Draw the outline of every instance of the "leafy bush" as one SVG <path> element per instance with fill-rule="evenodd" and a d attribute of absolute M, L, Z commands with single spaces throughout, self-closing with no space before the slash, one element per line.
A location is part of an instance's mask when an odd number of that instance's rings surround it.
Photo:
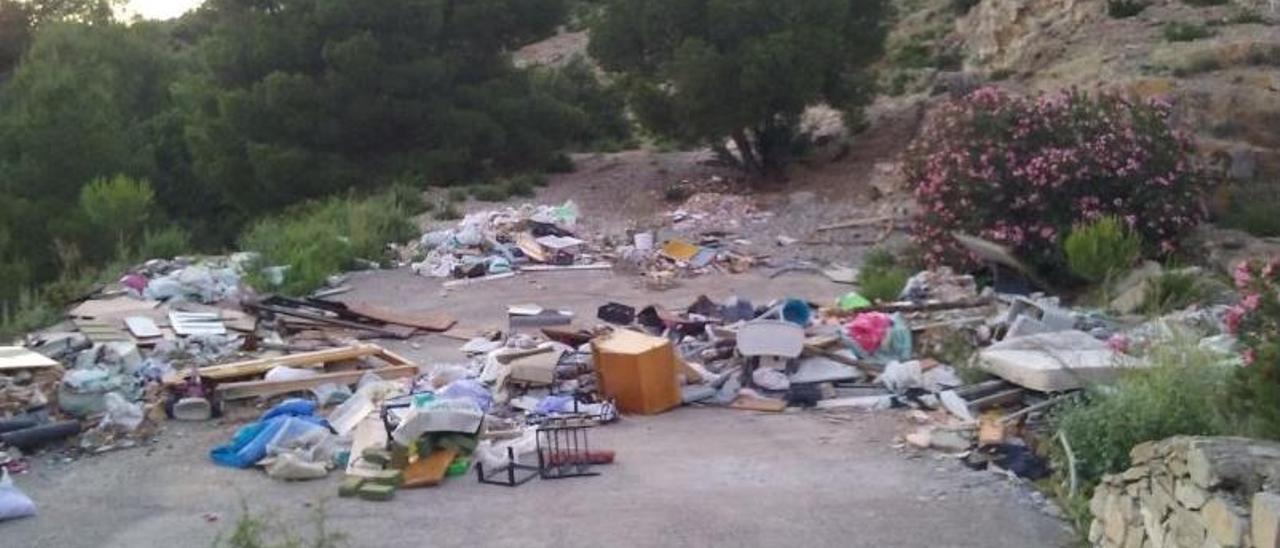
<path fill-rule="evenodd" d="M 138 252 L 138 256 L 143 259 L 162 258 L 172 258 L 192 251 L 192 247 L 189 233 L 177 225 L 170 225 L 154 230 L 145 230 Z"/>
<path fill-rule="evenodd" d="M 1176 270 L 1163 273 L 1150 281 L 1145 290 L 1140 311 L 1150 315 L 1161 315 L 1186 308 L 1194 304 L 1201 303 L 1211 296 L 1211 290 L 1202 280 L 1197 272 L 1185 270 Z"/>
<path fill-rule="evenodd" d="M 8 344 L 9 340 L 21 336 L 26 333 L 55 323 L 64 318 L 61 303 L 55 301 L 45 295 L 30 289 L 17 291 L 17 297 L 13 302 L 0 301 L 0 345 Z"/>
<path fill-rule="evenodd" d="M 1091 487 L 1105 474 L 1122 471 L 1129 466 L 1129 451 L 1136 444 L 1177 435 L 1218 435 L 1231 433 L 1220 396 L 1228 385 L 1233 369 L 1218 363 L 1219 356 L 1196 345 L 1194 341 L 1181 341 L 1158 346 L 1146 358 L 1152 362 L 1152 367 L 1133 370 L 1113 386 L 1088 388 L 1083 396 L 1060 407 L 1052 418 L 1053 426 L 1065 434 L 1076 459 L 1076 472 L 1083 485 Z M 1059 446 L 1053 455 L 1056 470 L 1067 471 L 1067 462 Z"/>
<path fill-rule="evenodd" d="M 464 202 L 469 198 L 470 190 L 464 187 L 453 187 L 448 190 L 446 198 L 449 203 L 455 203 Z"/>
<path fill-rule="evenodd" d="M 1133 265 L 1143 252 L 1141 238 L 1134 233 L 1117 218 L 1111 215 L 1074 228 L 1063 244 L 1069 266 L 1073 274 L 1092 282 L 1101 282 Z"/>
<path fill-rule="evenodd" d="M 1212 30 L 1203 25 L 1179 22 L 1170 22 L 1163 27 L 1162 32 L 1165 39 L 1170 42 L 1181 42 L 1198 40 L 1212 36 L 1214 34 Z"/>
<path fill-rule="evenodd" d="M 860 294 L 871 301 L 893 301 L 898 299 L 907 281 L 913 275 L 910 270 L 900 265 L 894 255 L 887 250 L 877 249 L 869 253 L 864 259 L 864 263 L 859 270 L 856 282 Z"/>
<path fill-rule="evenodd" d="M 476 199 L 480 201 L 491 202 L 497 202 L 505 200 L 509 197 L 508 189 L 503 185 L 495 184 L 479 184 L 471 187 L 471 195 Z"/>
<path fill-rule="evenodd" d="M 1243 230 L 1255 236 L 1264 237 L 1271 237 L 1280 236 L 1280 198 L 1271 189 L 1261 188 L 1254 191 L 1250 191 L 1238 196 L 1233 195 L 1227 211 L 1219 221 L 1222 226 Z"/>
<path fill-rule="evenodd" d="M 951 6 L 953 11 L 958 15 L 966 15 L 971 9 L 979 4 L 982 0 L 951 0 Z"/>
<path fill-rule="evenodd" d="M 1229 330 L 1237 336 L 1243 348 L 1243 360 L 1246 366 L 1239 370 L 1232 387 L 1232 406 L 1245 421 L 1252 435 L 1280 440 L 1280 372 L 1280 258 L 1273 257 L 1268 259 L 1255 259 L 1238 264 L 1233 276 L 1236 287 L 1241 296 L 1240 302 L 1231 308 L 1225 318 Z"/>
<path fill-rule="evenodd" d="M 580 111 L 582 121 L 571 142 L 581 149 L 596 150 L 604 148 L 630 148 L 635 145 L 630 122 L 626 115 L 626 98 L 620 87 L 602 83 L 591 63 L 584 56 L 577 56 L 561 68 L 543 68 L 535 71 L 535 81 L 541 90 L 566 103 L 572 105 Z"/>
<path fill-rule="evenodd" d="M 1226 4 L 1231 0 L 1182 0 L 1183 3 L 1191 6 L 1202 7 L 1217 6 Z"/>
<path fill-rule="evenodd" d="M 1144 0 L 1108 0 L 1107 9 L 1108 15 L 1114 18 L 1126 18 L 1136 16 L 1146 9 L 1148 2 Z"/>
<path fill-rule="evenodd" d="M 514 177 L 506 180 L 503 184 L 504 191 L 510 196 L 519 197 L 532 197 L 536 195 L 536 188 L 527 179 L 520 177 Z"/>
<path fill-rule="evenodd" d="M 1003 244 L 1042 269 L 1060 269 L 1065 261 L 1058 239 L 1073 226 L 1107 216 L 1118 216 L 1142 238 L 1145 255 L 1166 255 L 1176 250 L 1181 236 L 1205 216 L 1201 204 L 1207 181 L 1192 162 L 1193 150 L 1188 136 L 1170 127 L 1168 104 L 1134 102 L 1114 94 L 1091 95 L 1075 90 L 1032 97 L 1013 97 L 993 88 L 983 88 L 941 107 L 907 151 L 904 170 L 919 207 L 913 237 L 923 247 L 926 263 L 972 265 L 972 260 L 950 236 L 959 231 Z"/>
<path fill-rule="evenodd" d="M 109 178 L 100 178 L 81 188 L 79 200 L 81 210 L 95 228 L 113 237 L 117 245 L 125 245 L 138 237 L 141 230 L 153 213 L 155 202 L 155 194 L 148 182 L 144 180 L 137 180 L 122 175 Z"/>
<path fill-rule="evenodd" d="M 362 200 L 334 198 L 310 202 L 291 208 L 281 215 L 264 219 L 254 224 L 241 238 L 241 249 L 261 253 L 260 266 L 287 266 L 284 283 L 279 288 L 273 288 L 260 273 L 251 273 L 250 282 L 259 289 L 276 289 L 287 294 L 301 295 L 323 285 L 327 277 L 352 267 L 355 259 L 379 260 L 388 242 L 407 240 L 414 235 L 415 228 L 410 219 L 410 212 L 389 192 Z"/>

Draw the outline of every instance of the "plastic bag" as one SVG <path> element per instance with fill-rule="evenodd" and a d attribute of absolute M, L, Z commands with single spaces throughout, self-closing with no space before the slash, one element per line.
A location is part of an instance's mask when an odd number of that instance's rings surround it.
<path fill-rule="evenodd" d="M 785 373 L 776 369 L 768 367 L 757 367 L 752 374 L 752 380 L 755 385 L 767 390 L 780 391 L 787 390 L 790 386 L 790 382 Z"/>
<path fill-rule="evenodd" d="M 520 437 L 496 443 L 490 440 L 483 440 L 476 447 L 473 456 L 478 462 L 491 469 L 497 469 L 510 463 L 508 448 L 512 450 L 518 462 L 523 455 L 534 454 L 537 450 L 536 428 L 525 429 Z"/>
<path fill-rule="evenodd" d="M 274 443 L 283 443 L 287 438 L 277 439 L 277 435 L 288 426 L 290 432 L 297 434 L 303 433 L 308 430 L 297 424 L 286 424 L 287 419 L 297 419 L 328 429 L 327 423 L 324 419 L 314 416 L 315 403 L 297 398 L 283 402 L 265 413 L 258 422 L 248 424 L 237 431 L 231 442 L 210 450 L 210 458 L 218 464 L 231 467 L 244 468 L 252 466 L 268 454 L 268 445 Z"/>
<path fill-rule="evenodd" d="M 893 322 L 892 318 L 885 314 L 877 312 L 870 312 L 857 315 L 847 327 L 848 334 L 862 351 L 869 354 L 877 351 L 881 346 Z"/>
<path fill-rule="evenodd" d="M 113 392 L 107 394 L 104 398 L 106 410 L 106 415 L 101 425 L 118 425 L 128 432 L 134 431 L 144 421 L 144 413 L 142 405 L 138 403 L 132 403 L 128 401 L 118 393 Z"/>
<path fill-rule="evenodd" d="M 872 343 L 875 334 L 874 330 L 866 336 L 862 342 L 856 339 L 861 335 L 857 334 L 853 324 L 857 322 L 857 318 L 840 332 L 846 344 L 854 353 L 857 358 L 873 363 L 887 363 L 893 361 L 907 361 L 911 359 L 912 353 L 912 337 L 910 329 L 900 314 L 895 314 L 890 318 L 891 324 L 886 332 L 880 333 L 879 344 L 870 350 L 864 347 L 864 343 Z M 862 313 L 859 318 L 868 315 Z M 876 319 L 876 324 L 883 320 Z"/>
<path fill-rule="evenodd" d="M 35 516 L 37 512 L 34 502 L 14 485 L 6 469 L 0 468 L 0 521 Z"/>
<path fill-rule="evenodd" d="M 487 412 L 491 407 L 493 398 L 490 390 L 477 381 L 469 379 L 461 379 L 452 382 L 439 391 L 438 396 L 445 399 L 467 399 L 473 401 L 482 411 Z"/>

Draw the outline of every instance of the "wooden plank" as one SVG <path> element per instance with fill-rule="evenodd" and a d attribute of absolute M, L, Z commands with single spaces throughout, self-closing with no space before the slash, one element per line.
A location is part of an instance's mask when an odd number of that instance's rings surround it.
<path fill-rule="evenodd" d="M 379 348 L 379 352 L 376 356 L 393 365 L 416 365 L 414 362 L 403 356 L 390 350 L 383 348 Z"/>
<path fill-rule="evenodd" d="M 784 410 L 787 405 L 785 401 L 780 399 L 746 396 L 740 396 L 731 403 L 729 407 L 736 409 L 769 412 L 780 412 Z"/>
<path fill-rule="evenodd" d="M 370 344 L 353 346 L 267 358 L 261 358 L 228 364 L 211 366 L 199 369 L 200 376 L 212 380 L 223 380 L 263 374 L 277 366 L 285 366 L 299 368 L 318 368 L 329 362 L 342 361 L 377 355 L 384 350 L 380 346 Z"/>
<path fill-rule="evenodd" d="M 411 464 L 404 470 L 404 479 L 403 488 L 432 487 L 439 485 L 443 480 L 449 466 L 457 456 L 457 450 L 452 448 L 434 450 L 429 456 L 422 458 Z"/>
<path fill-rule="evenodd" d="M 225 400 L 242 399 L 263 396 L 269 396 L 304 390 L 330 383 L 347 385 L 355 383 L 367 373 L 373 372 L 385 380 L 411 377 L 417 375 L 418 367 L 411 366 L 395 366 L 376 369 L 365 369 L 332 373 L 325 373 L 303 379 L 283 381 L 245 381 L 221 384 L 217 388 L 218 394 Z"/>
<path fill-rule="evenodd" d="M 523 266 L 518 269 L 522 272 L 544 272 L 567 271 L 611 270 L 614 266 L 610 263 L 602 263 L 589 264 L 556 266 L 558 265 L 539 265 Z"/>
<path fill-rule="evenodd" d="M 0 347 L 0 370 L 13 370 L 46 368 L 59 365 L 57 361 L 51 359 L 41 354 L 28 350 L 22 347 Z"/>
<path fill-rule="evenodd" d="M 127 328 L 135 337 L 145 339 L 159 337 L 163 334 L 154 321 L 150 318 L 143 316 L 131 316 L 124 319 Z"/>
<path fill-rule="evenodd" d="M 369 318 L 387 323 L 401 325 L 434 332 L 446 331 L 458 322 L 447 313 L 439 312 L 401 312 L 364 303 L 350 303 L 346 305 L 349 311 Z"/>

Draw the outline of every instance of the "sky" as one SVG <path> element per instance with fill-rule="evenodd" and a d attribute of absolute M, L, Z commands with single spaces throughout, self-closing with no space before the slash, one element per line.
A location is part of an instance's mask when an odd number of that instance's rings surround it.
<path fill-rule="evenodd" d="M 201 4 L 203 0 L 129 0 L 125 9 L 129 17 L 135 14 L 152 19 L 165 19 L 177 17 Z"/>

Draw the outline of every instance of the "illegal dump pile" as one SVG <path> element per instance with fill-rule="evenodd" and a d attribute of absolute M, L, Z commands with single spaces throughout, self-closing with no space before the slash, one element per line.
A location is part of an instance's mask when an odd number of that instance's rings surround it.
<path fill-rule="evenodd" d="M 654 289 L 669 287 L 676 277 L 704 274 L 715 271 L 741 273 L 754 266 L 755 258 L 733 248 L 733 244 L 725 241 L 726 232 L 699 230 L 705 222 L 724 227 L 724 220 L 763 216 L 741 198 L 723 201 L 721 195 L 699 194 L 691 198 L 685 207 L 670 214 L 671 230 L 655 231 L 632 230 L 625 238 L 602 236 L 587 238 L 579 223 L 579 210 L 572 201 L 558 206 L 522 206 L 469 214 L 454 227 L 426 232 L 418 241 L 395 248 L 401 260 L 421 276 L 453 279 L 444 283 L 446 288 L 482 281 L 507 278 L 522 272 L 617 269 L 630 273 L 645 273 Z M 695 242 L 682 234 L 698 232 Z"/>

